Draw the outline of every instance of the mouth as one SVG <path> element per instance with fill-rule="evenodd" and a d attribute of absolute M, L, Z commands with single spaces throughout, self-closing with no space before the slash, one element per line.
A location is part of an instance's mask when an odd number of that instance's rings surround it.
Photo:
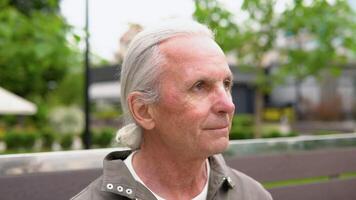
<path fill-rule="evenodd" d="M 215 130 L 228 129 L 230 127 L 230 123 L 229 123 L 225 122 L 227 123 L 212 124 L 208 125 L 204 127 L 203 128 L 203 129 L 208 130 Z"/>
<path fill-rule="evenodd" d="M 229 127 L 227 126 L 223 126 L 225 127 L 216 127 L 204 129 L 203 130 L 210 135 L 214 135 L 214 137 L 227 137 L 229 134 Z"/>
<path fill-rule="evenodd" d="M 225 133 L 229 132 L 229 126 L 213 126 L 215 127 L 209 127 L 202 130 L 213 132 L 220 133 Z"/>
<path fill-rule="evenodd" d="M 225 130 L 226 128 L 226 130 L 230 127 L 228 126 L 219 126 L 221 127 L 217 127 L 205 128 L 205 130 Z"/>

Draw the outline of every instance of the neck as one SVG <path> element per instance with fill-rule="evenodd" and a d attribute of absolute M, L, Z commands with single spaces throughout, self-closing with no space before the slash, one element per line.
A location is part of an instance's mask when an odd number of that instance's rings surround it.
<path fill-rule="evenodd" d="M 207 180 L 206 158 L 190 158 L 186 156 L 185 157 L 178 153 L 169 151 L 169 149 L 159 148 L 155 145 L 148 145 L 142 144 L 141 149 L 133 156 L 133 166 L 137 174 L 148 187 L 154 192 L 160 196 L 167 199 L 185 199 L 189 198 L 191 199 L 200 193 L 203 189 Z"/>

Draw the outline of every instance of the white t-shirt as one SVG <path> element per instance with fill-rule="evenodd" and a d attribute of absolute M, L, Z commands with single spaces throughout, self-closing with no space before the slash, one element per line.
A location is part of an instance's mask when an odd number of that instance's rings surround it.
<path fill-rule="evenodd" d="M 132 160 L 133 156 L 137 151 L 133 152 L 124 160 L 124 162 L 128 168 L 131 174 L 133 175 L 134 179 L 142 184 L 150 191 L 151 191 L 154 196 L 159 200 L 165 200 L 165 199 L 161 197 L 148 188 L 136 173 L 134 169 L 132 164 Z M 208 191 L 208 185 L 210 173 L 210 166 L 208 160 L 206 160 L 207 172 L 208 175 L 207 180 L 203 189 L 200 194 L 199 194 L 191 200 L 206 200 Z"/>

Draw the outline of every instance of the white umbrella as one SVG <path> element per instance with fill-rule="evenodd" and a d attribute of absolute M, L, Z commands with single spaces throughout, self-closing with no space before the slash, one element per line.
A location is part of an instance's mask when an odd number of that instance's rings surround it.
<path fill-rule="evenodd" d="M 37 109 L 36 105 L 26 100 L 21 97 L 14 94 L 0 87 L 0 114 L 12 114 L 27 115 L 31 115 L 37 113 Z"/>

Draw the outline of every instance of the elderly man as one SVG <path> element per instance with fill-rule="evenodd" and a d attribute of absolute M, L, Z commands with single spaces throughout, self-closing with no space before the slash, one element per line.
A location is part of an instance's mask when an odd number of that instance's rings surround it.
<path fill-rule="evenodd" d="M 130 45 L 122 66 L 121 77 L 121 101 L 126 120 L 126 126 L 118 131 L 117 139 L 131 148 L 133 151 L 112 152 L 104 160 L 103 176 L 93 182 L 73 199 L 109 200 L 114 199 L 141 199 L 145 200 L 158 199 L 187 199 L 202 200 L 209 199 L 260 200 L 268 200 L 272 199 L 269 193 L 258 183 L 249 177 L 228 167 L 220 154 L 226 149 L 229 143 L 229 132 L 235 107 L 232 101 L 231 90 L 233 78 L 222 49 L 214 42 L 212 33 L 208 28 L 195 22 L 175 23 L 161 25 L 144 31 L 137 35 Z"/>

